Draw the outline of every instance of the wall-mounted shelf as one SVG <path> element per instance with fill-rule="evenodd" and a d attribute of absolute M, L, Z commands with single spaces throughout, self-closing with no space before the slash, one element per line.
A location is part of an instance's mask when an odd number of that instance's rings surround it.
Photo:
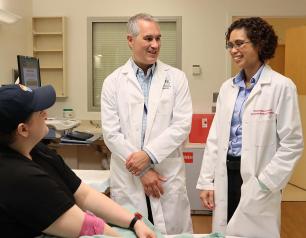
<path fill-rule="evenodd" d="M 43 85 L 51 84 L 56 90 L 57 97 L 67 97 L 66 88 L 66 64 L 65 41 L 65 17 L 33 17 L 32 20 L 33 53 L 33 56 L 37 57 L 40 61 L 41 77 Z"/>
<path fill-rule="evenodd" d="M 61 35 L 64 33 L 62 32 L 33 32 L 34 37 L 35 36 L 44 35 Z"/>

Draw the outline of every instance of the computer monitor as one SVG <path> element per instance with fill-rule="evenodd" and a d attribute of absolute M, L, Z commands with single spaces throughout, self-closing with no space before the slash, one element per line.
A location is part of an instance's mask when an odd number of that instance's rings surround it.
<path fill-rule="evenodd" d="M 40 68 L 39 63 L 39 59 L 34 57 L 18 55 L 17 57 L 19 74 L 19 83 L 24 85 L 32 89 L 42 86 L 41 85 Z"/>

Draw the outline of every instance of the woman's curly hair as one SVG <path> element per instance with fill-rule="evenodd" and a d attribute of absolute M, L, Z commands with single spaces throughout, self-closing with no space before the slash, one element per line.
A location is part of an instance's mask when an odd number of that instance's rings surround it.
<path fill-rule="evenodd" d="M 242 18 L 235 21 L 231 24 L 226 33 L 226 43 L 229 41 L 230 35 L 233 30 L 238 29 L 245 29 L 247 36 L 255 47 L 259 48 L 258 49 L 259 61 L 263 62 L 274 57 L 275 52 L 277 45 L 278 38 L 274 31 L 273 27 L 260 17 L 252 17 L 248 18 Z"/>

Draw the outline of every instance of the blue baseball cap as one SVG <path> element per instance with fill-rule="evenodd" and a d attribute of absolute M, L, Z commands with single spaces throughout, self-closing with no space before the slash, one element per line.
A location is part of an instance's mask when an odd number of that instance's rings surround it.
<path fill-rule="evenodd" d="M 30 116 L 34 112 L 41 111 L 46 109 L 52 106 L 55 102 L 56 98 L 56 94 L 54 88 L 50 85 L 39 87 L 35 89 L 31 89 L 23 85 L 19 84 L 13 85 L 8 85 L 0 87 L 0 131 L 5 133 L 9 133 L 15 130 L 19 124 L 26 121 Z"/>

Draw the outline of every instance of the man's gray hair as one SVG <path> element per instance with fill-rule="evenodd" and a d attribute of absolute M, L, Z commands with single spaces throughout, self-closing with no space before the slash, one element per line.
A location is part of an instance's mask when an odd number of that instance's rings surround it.
<path fill-rule="evenodd" d="M 144 13 L 139 13 L 129 18 L 127 25 L 127 30 L 129 35 L 130 34 L 133 36 L 137 36 L 139 33 L 138 21 L 141 20 L 143 20 L 153 22 L 157 22 L 157 20 L 152 16 L 148 14 Z"/>

